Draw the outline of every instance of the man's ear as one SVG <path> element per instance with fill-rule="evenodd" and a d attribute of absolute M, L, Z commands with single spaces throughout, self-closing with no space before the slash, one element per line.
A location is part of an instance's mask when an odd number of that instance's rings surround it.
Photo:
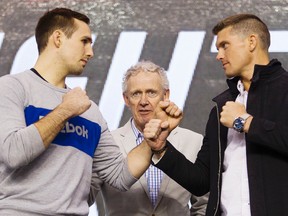
<path fill-rule="evenodd" d="M 129 102 L 128 96 L 124 93 L 122 95 L 125 102 L 125 105 L 129 108 L 130 107 Z"/>
<path fill-rule="evenodd" d="M 248 39 L 249 41 L 248 40 L 249 44 L 249 51 L 252 52 L 254 51 L 257 46 L 258 44 L 259 46 L 259 39 L 258 35 L 252 34 L 251 34 Z"/>
<path fill-rule="evenodd" d="M 63 32 L 59 30 L 55 30 L 52 35 L 53 43 L 55 46 L 55 47 L 59 48 L 61 45 L 62 40 Z"/>
<path fill-rule="evenodd" d="M 168 90 L 165 90 L 164 96 L 164 100 L 167 99 L 169 99 L 170 95 L 170 89 L 166 89 Z"/>

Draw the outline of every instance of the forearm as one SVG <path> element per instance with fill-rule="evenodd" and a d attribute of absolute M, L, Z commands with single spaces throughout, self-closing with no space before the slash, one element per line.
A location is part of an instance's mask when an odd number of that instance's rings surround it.
<path fill-rule="evenodd" d="M 52 111 L 44 117 L 42 118 L 34 124 L 37 129 L 38 130 L 44 144 L 45 148 L 47 148 L 57 135 L 63 128 L 68 119 L 72 116 L 64 109 L 59 106 Z"/>
<path fill-rule="evenodd" d="M 100 182 L 104 182 L 122 191 L 128 190 L 138 179 L 133 176 L 130 171 L 128 167 L 128 162 L 127 158 L 125 159 L 118 146 L 108 129 L 107 125 L 104 119 L 99 118 L 98 121 L 101 127 L 102 132 L 100 138 L 98 145 L 93 158 L 92 175 L 91 183 L 94 188 L 99 188 Z"/>
<path fill-rule="evenodd" d="M 168 142 L 168 147 L 164 156 L 154 165 L 167 174 L 171 178 L 187 190 L 193 194 L 197 196 L 201 196 L 208 192 L 209 188 L 209 173 L 205 165 L 199 162 L 197 163 L 198 158 L 194 164 L 189 160 L 171 144 Z M 193 182 L 193 184 L 190 183 Z"/>
<path fill-rule="evenodd" d="M 40 154 L 45 150 L 40 136 L 37 129 L 34 125 L 31 125 L 26 128 L 21 129 L 16 132 L 10 133 L 9 136 L 5 136 L 5 141 L 2 142 L 0 146 L 0 158 L 3 163 L 8 167 L 12 169 L 18 169 L 18 168 L 28 164 L 36 158 Z M 9 127 L 5 129 L 1 126 L 2 131 L 9 129 Z M 2 136 L 0 139 L 3 140 Z"/>
<path fill-rule="evenodd" d="M 152 153 L 151 150 L 150 146 L 145 142 L 147 141 L 143 141 L 142 143 L 131 151 L 129 153 L 127 157 L 128 159 L 128 166 L 129 170 L 134 177 L 139 179 L 149 166 L 151 162 Z"/>

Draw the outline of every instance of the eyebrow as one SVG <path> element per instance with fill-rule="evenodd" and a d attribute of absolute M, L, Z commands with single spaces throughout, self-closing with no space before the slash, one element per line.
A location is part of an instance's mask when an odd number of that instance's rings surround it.
<path fill-rule="evenodd" d="M 150 92 L 158 92 L 158 90 L 150 88 L 148 89 L 147 89 L 144 91 L 140 89 L 135 89 L 130 91 L 130 93 L 135 93 L 138 92 L 136 93 L 141 92 L 145 92 L 143 93 Z"/>
<path fill-rule="evenodd" d="M 226 41 L 221 41 L 218 45 L 218 47 L 216 43 L 216 47 L 217 51 L 218 50 L 220 46 L 221 48 L 223 45 L 229 43 Z"/>
<path fill-rule="evenodd" d="M 85 39 L 89 41 L 90 41 L 91 44 L 93 42 L 91 37 L 87 36 L 85 36 L 81 39 Z"/>

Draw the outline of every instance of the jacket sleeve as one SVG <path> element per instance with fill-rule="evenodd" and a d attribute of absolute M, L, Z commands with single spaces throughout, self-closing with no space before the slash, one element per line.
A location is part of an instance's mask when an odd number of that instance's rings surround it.
<path fill-rule="evenodd" d="M 197 196 L 201 196 L 205 194 L 209 191 L 209 169 L 198 158 L 194 164 L 189 160 L 181 153 L 177 150 L 167 141 L 167 148 L 166 152 L 159 162 L 154 165 L 160 169 L 179 184 L 193 194 Z M 202 147 L 199 153 L 203 150 L 203 145 Z"/>
<path fill-rule="evenodd" d="M 210 161 L 211 153 L 209 141 L 214 140 L 214 138 L 217 143 L 217 136 L 215 139 L 215 132 L 214 128 L 218 121 L 216 106 L 211 111 L 209 115 L 208 121 L 206 125 L 206 131 L 200 151 L 198 153 L 196 161 L 194 163 L 189 160 L 180 152 L 176 149 L 167 141 L 168 147 L 166 152 L 163 157 L 159 160 L 155 166 L 162 170 L 170 177 L 183 187 L 193 194 L 197 196 L 202 196 L 209 192 L 210 188 Z M 216 129 L 216 134 L 218 134 L 217 131 Z"/>
<path fill-rule="evenodd" d="M 209 193 L 208 193 L 204 195 L 199 197 L 194 195 L 192 195 L 190 200 L 191 204 L 190 212 L 190 216 L 205 216 L 206 212 L 207 202 L 208 204 Z"/>

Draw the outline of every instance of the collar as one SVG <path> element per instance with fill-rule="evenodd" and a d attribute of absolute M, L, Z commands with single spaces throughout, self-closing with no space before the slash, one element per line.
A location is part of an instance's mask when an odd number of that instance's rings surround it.
<path fill-rule="evenodd" d="M 130 121 L 131 123 L 131 127 L 136 139 L 136 144 L 138 145 L 143 141 L 144 137 L 142 133 L 138 130 L 136 126 L 133 118 L 132 117 Z"/>
<path fill-rule="evenodd" d="M 245 91 L 244 86 L 241 80 L 239 79 L 237 84 L 237 88 L 241 96 L 242 95 L 243 95 Z"/>
<path fill-rule="evenodd" d="M 269 63 L 268 65 L 255 65 L 254 68 L 253 76 L 251 80 L 254 83 L 262 79 L 266 79 L 272 76 L 277 76 L 278 74 L 278 72 L 281 67 L 281 62 L 280 62 L 276 59 L 272 59 Z M 235 78 L 227 79 L 227 83 L 230 89 L 232 88 L 232 91 L 236 89 L 234 89 L 235 87 L 233 86 L 237 85 L 238 81 L 241 78 L 239 77 L 233 77 Z"/>
<path fill-rule="evenodd" d="M 29 69 L 33 72 L 43 80 L 48 83 L 49 83 L 44 77 L 40 75 L 40 73 L 34 68 Z M 65 84 L 64 88 L 67 89 L 67 85 Z"/>
<path fill-rule="evenodd" d="M 281 62 L 280 62 L 276 59 L 272 59 L 269 63 L 268 65 L 255 65 L 254 70 L 253 76 L 251 80 L 252 82 L 256 82 L 262 79 L 266 79 L 272 76 L 276 76 L 279 74 L 278 72 L 281 67 Z"/>
<path fill-rule="evenodd" d="M 284 71 L 285 70 L 280 70 L 282 67 L 280 62 L 276 59 L 272 59 L 267 65 L 255 65 L 254 68 L 253 76 L 251 80 L 252 84 L 256 84 L 258 81 L 262 80 L 266 80 L 277 76 L 283 73 Z M 219 95 L 214 98 L 213 97 L 213 101 L 217 101 L 221 98 L 225 100 L 228 100 L 235 99 L 239 93 L 239 91 L 237 88 L 238 81 L 240 80 L 240 77 L 235 77 L 226 80 L 229 89 L 223 92 Z M 227 91 L 231 92 L 229 93 L 231 94 L 226 94 Z"/>
<path fill-rule="evenodd" d="M 44 78 L 40 75 L 40 73 L 34 68 L 29 69 L 33 72 L 43 80 L 47 82 L 49 82 Z"/>

